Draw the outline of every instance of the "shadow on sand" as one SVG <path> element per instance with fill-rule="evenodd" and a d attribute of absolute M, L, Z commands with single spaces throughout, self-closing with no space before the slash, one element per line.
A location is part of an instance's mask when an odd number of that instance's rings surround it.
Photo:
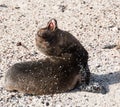
<path fill-rule="evenodd" d="M 80 89 L 80 86 L 79 86 L 76 88 L 68 92 L 75 92 L 80 90 L 83 91 L 87 92 L 96 93 L 106 94 L 110 91 L 109 88 L 110 85 L 120 83 L 120 71 L 115 72 L 106 74 L 99 75 L 92 73 L 91 75 L 90 84 L 92 83 L 93 84 L 97 84 L 95 83 L 99 84 L 98 87 L 102 87 L 102 90 L 100 91 L 95 91 L 97 92 L 92 91 L 87 88 L 89 90 Z M 93 85 L 95 86 L 92 85 L 88 85 L 88 87 L 92 87 L 90 86 L 94 87 L 94 86 L 97 88 L 96 86 L 98 85 Z"/>
<path fill-rule="evenodd" d="M 105 87 L 108 93 L 110 90 L 109 89 L 109 85 L 120 83 L 120 71 L 118 71 L 116 72 L 105 74 L 100 75 L 94 74 L 92 72 L 91 77 L 92 79 L 91 80 L 95 82 L 97 82 Z"/>

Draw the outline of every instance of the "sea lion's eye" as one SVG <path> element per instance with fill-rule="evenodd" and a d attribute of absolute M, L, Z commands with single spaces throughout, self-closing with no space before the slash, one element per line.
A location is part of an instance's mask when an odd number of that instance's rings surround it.
<path fill-rule="evenodd" d="M 46 38 L 48 38 L 48 34 L 46 33 L 44 33 L 42 37 L 45 39 Z"/>

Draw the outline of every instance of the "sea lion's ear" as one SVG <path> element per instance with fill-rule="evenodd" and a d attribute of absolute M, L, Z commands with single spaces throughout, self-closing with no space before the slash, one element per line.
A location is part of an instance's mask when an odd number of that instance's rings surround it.
<path fill-rule="evenodd" d="M 54 31 L 57 27 L 57 23 L 56 19 L 52 19 L 48 22 L 47 26 L 49 30 Z"/>

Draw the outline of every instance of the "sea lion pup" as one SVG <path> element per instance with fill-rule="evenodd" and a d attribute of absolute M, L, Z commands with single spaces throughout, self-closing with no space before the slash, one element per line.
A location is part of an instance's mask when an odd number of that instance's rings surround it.
<path fill-rule="evenodd" d="M 82 86 L 81 90 L 96 92 L 100 92 L 100 88 L 96 90 L 98 91 L 89 90 L 91 89 L 86 86 L 89 86 L 90 74 L 90 72 L 88 66 L 88 53 L 85 49 L 73 35 L 65 31 L 59 29 L 57 25 L 57 21 L 55 19 L 51 19 L 45 28 L 41 28 L 37 33 L 36 38 L 36 45 L 38 49 L 46 55 L 49 57 L 45 59 L 37 61 L 32 61 L 14 64 L 7 72 L 5 76 L 5 87 L 6 89 L 11 91 L 16 90 L 20 92 L 27 93 L 27 94 L 42 95 L 60 93 L 66 92 L 73 89 L 77 86 Z"/>

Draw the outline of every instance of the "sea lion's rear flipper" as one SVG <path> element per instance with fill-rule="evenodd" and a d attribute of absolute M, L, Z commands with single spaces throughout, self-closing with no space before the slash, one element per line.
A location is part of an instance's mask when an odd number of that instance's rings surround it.
<path fill-rule="evenodd" d="M 107 92 L 106 88 L 98 83 L 96 82 L 92 82 L 94 83 L 89 83 L 91 84 L 87 85 L 84 84 L 79 87 L 80 91 L 85 91 L 89 92 L 98 93 L 106 94 Z"/>

